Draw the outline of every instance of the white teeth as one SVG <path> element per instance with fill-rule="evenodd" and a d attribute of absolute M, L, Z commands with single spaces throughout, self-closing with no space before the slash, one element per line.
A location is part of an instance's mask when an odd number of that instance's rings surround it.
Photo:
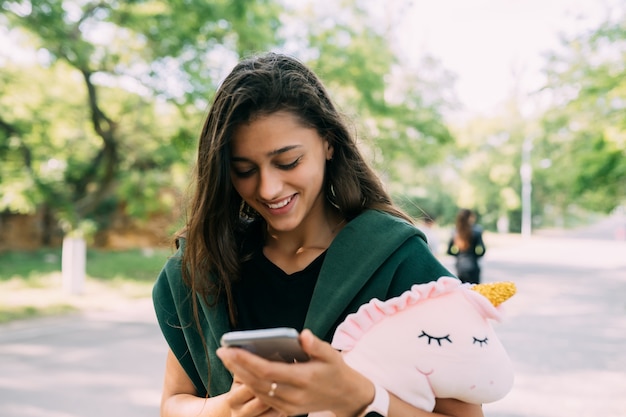
<path fill-rule="evenodd" d="M 287 199 L 275 204 L 267 204 L 267 206 L 271 209 L 277 209 L 281 208 L 285 206 L 290 202 L 292 198 L 291 197 Z"/>

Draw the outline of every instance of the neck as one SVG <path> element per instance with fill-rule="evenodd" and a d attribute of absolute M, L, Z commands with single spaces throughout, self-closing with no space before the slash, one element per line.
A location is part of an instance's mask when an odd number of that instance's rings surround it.
<path fill-rule="evenodd" d="M 312 222 L 303 225 L 296 230 L 285 232 L 277 232 L 268 230 L 266 237 L 266 248 L 272 251 L 278 252 L 288 256 L 296 256 L 309 251 L 321 252 L 329 247 L 335 237 L 347 222 L 345 218 L 335 211 L 327 211 L 320 217 L 320 221 Z"/>

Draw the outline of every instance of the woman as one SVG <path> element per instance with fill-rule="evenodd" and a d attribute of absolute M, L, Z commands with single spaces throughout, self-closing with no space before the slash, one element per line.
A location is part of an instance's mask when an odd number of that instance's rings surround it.
<path fill-rule="evenodd" d="M 457 276 L 461 281 L 476 284 L 480 283 L 480 275 L 481 271 L 480 267 L 479 260 L 485 253 L 486 249 L 483 241 L 481 228 L 476 225 L 476 216 L 470 209 L 461 209 L 457 214 L 454 233 L 450 239 L 448 245 L 447 254 L 454 256 L 456 260 L 455 264 L 457 272 Z"/>
<path fill-rule="evenodd" d="M 297 415 L 327 409 L 339 416 L 356 416 L 383 402 L 383 413 L 392 417 L 406 415 L 482 416 L 481 407 L 450 399 L 437 400 L 436 414 L 415 409 L 391 395 L 387 406 L 384 401 L 389 394 L 376 389 L 372 382 L 343 363 L 342 356 L 328 344 L 337 325 L 350 313 L 373 298 L 386 299 L 401 294 L 413 284 L 431 281 L 449 273 L 430 253 L 423 236 L 393 204 L 373 171 L 366 163 L 320 80 L 307 67 L 290 57 L 270 53 L 241 61 L 229 74 L 217 92 L 200 137 L 192 200 L 186 227 L 177 240 L 178 252 L 166 263 L 154 287 L 153 297 L 159 323 L 170 348 L 167 359 L 161 409 L 161 416 L 260 416 Z M 300 343 L 312 360 L 305 363 L 289 364 L 268 361 L 241 349 L 219 349 L 220 336 L 229 330 L 290 326 L 300 331 Z"/>

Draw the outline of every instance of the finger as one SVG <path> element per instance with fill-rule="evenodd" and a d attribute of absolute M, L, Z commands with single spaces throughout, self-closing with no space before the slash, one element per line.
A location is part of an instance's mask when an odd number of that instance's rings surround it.
<path fill-rule="evenodd" d="M 328 343 L 318 338 L 308 329 L 304 329 L 300 335 L 300 342 L 305 352 L 312 358 L 326 362 L 332 362 L 338 360 L 338 351 L 335 349 Z"/>
<path fill-rule="evenodd" d="M 216 352 L 226 367 L 243 382 L 247 384 L 249 383 L 248 377 L 252 376 L 257 379 L 270 380 L 282 380 L 289 379 L 289 375 L 294 369 L 290 367 L 296 365 L 280 362 L 267 360 L 244 349 L 232 348 L 219 348 Z"/>
<path fill-rule="evenodd" d="M 243 375 L 251 374 L 250 370 L 258 370 L 253 374 L 257 374 L 264 371 L 267 366 L 268 361 L 258 356 L 248 352 L 244 349 L 236 348 L 219 348 L 216 352 L 217 355 L 228 369 L 245 383 L 245 379 L 241 379 Z"/>
<path fill-rule="evenodd" d="M 243 416 L 255 416 L 271 414 L 272 408 L 268 405 L 261 401 L 262 400 L 256 397 L 246 403 L 237 410 Z"/>
<path fill-rule="evenodd" d="M 227 368 L 232 371 L 231 366 L 233 368 L 243 361 L 253 365 L 257 362 L 258 363 L 267 362 L 266 360 L 244 349 L 240 348 L 229 348 L 221 347 L 216 350 L 217 357 L 219 357 Z"/>
<path fill-rule="evenodd" d="M 316 350 L 316 346 L 317 338 L 309 329 L 305 329 L 300 333 L 299 340 L 301 345 L 304 350 L 311 356 Z"/>
<path fill-rule="evenodd" d="M 241 362 L 242 352 L 244 358 L 247 352 L 243 352 L 242 349 L 234 348 L 218 348 L 216 352 L 217 356 L 219 357 L 226 368 L 230 371 L 233 376 L 237 381 L 242 383 L 246 383 L 246 378 L 243 376 L 248 373 L 245 367 L 241 366 Z"/>
<path fill-rule="evenodd" d="M 242 349 L 226 348 L 220 348 L 216 353 L 238 381 L 246 385 L 255 395 L 267 398 L 273 381 L 280 382 L 283 386 L 287 384 L 286 380 L 290 377 L 288 372 L 291 365 L 268 361 Z M 284 366 L 285 370 L 281 370 Z"/>
<path fill-rule="evenodd" d="M 230 407 L 236 415 L 247 416 L 257 416 L 270 410 L 270 407 L 258 399 L 245 385 L 238 384 L 233 386 L 228 394 L 228 403 Z"/>
<path fill-rule="evenodd" d="M 255 398 L 254 393 L 251 391 L 244 385 L 240 383 L 234 383 L 229 392 L 229 397 L 228 401 L 231 407 L 238 407 Z"/>

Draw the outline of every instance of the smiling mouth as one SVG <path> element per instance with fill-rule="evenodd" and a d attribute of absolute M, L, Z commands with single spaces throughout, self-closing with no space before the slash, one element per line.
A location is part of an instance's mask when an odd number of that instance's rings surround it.
<path fill-rule="evenodd" d="M 267 204 L 266 205 L 268 208 L 273 209 L 279 209 L 286 206 L 286 205 L 290 203 L 293 198 L 293 196 L 290 196 L 290 197 L 283 200 L 277 203 Z"/>
<path fill-rule="evenodd" d="M 434 371 L 434 369 L 430 369 L 429 371 L 424 371 L 420 369 L 420 368 L 416 366 L 415 369 L 420 373 L 427 377 L 431 375 Z"/>

